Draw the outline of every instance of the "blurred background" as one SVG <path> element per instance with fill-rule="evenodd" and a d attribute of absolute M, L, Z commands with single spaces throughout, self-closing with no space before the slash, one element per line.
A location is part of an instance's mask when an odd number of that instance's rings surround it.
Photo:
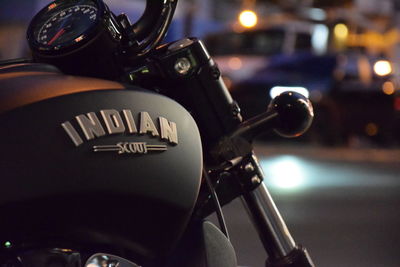
<path fill-rule="evenodd" d="M 400 266 L 400 100 L 400 0 L 180 0 L 177 11 L 166 41 L 173 41 L 186 36 L 195 36 L 203 39 L 222 72 L 228 88 L 241 107 L 244 118 L 249 118 L 265 110 L 270 100 L 280 93 L 288 90 L 300 92 L 312 100 L 315 111 L 315 120 L 310 130 L 303 137 L 287 140 L 268 132 L 257 141 L 256 150 L 267 178 L 266 182 L 296 240 L 308 248 L 317 266 Z M 29 56 L 25 33 L 30 20 L 49 0 L 0 0 L 0 60 Z M 224 208 L 240 265 L 262 267 L 266 255 L 239 202 L 234 202 Z M 106 1 L 117 15 L 123 11 L 134 21 L 140 16 L 145 4 L 144 0 L 110 0 Z"/>

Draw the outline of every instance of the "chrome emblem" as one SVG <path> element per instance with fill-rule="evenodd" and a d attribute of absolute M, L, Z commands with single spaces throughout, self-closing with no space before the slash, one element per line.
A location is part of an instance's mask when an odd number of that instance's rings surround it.
<path fill-rule="evenodd" d="M 135 117 L 131 110 L 125 109 L 120 112 L 114 109 L 100 110 L 98 113 L 92 112 L 75 116 L 75 126 L 69 121 L 60 124 L 73 143 L 77 147 L 83 144 L 84 142 L 111 135 L 122 134 L 126 136 L 132 135 L 140 135 L 138 136 L 148 135 L 152 137 L 157 137 L 162 141 L 170 145 L 178 145 L 178 137 L 177 126 L 175 122 L 170 121 L 163 117 L 159 117 L 154 121 L 148 112 L 144 111 L 137 113 Z M 145 142 L 121 142 L 114 145 L 97 145 L 93 146 L 93 152 L 115 152 L 119 154 L 146 154 L 149 152 L 160 152 L 167 151 L 167 145 L 148 144 Z"/>
<path fill-rule="evenodd" d="M 165 145 L 148 145 L 147 143 L 143 142 L 121 142 L 115 145 L 105 145 L 93 146 L 93 151 L 96 152 L 116 152 L 119 154 L 147 154 L 149 151 L 154 152 L 160 152 L 167 151 L 167 146 Z"/>

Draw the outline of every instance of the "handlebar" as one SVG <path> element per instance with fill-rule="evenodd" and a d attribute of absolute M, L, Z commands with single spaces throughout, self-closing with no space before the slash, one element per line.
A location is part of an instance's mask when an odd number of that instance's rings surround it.
<path fill-rule="evenodd" d="M 130 26 L 129 31 L 139 46 L 134 49 L 138 52 L 139 56 L 142 56 L 146 54 L 159 44 L 166 34 L 169 26 L 172 20 L 176 7 L 178 0 L 147 0 L 145 9 L 143 14 L 136 23 Z"/>

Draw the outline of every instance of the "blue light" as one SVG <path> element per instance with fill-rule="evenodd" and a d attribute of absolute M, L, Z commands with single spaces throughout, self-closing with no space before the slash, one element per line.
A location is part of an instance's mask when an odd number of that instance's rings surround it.
<path fill-rule="evenodd" d="M 319 24 L 315 25 L 313 33 L 311 42 L 314 50 L 318 55 L 324 54 L 327 50 L 328 48 L 329 30 L 327 26 L 322 24 Z"/>

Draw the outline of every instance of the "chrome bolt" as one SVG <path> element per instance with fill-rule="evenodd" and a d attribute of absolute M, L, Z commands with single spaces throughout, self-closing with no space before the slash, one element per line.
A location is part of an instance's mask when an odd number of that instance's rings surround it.
<path fill-rule="evenodd" d="M 260 184 L 261 183 L 261 179 L 257 176 L 259 175 L 256 175 L 252 177 L 251 180 L 252 184 L 257 185 L 255 184 Z"/>
<path fill-rule="evenodd" d="M 176 62 L 174 67 L 177 73 L 183 75 L 184 75 L 188 74 L 192 67 L 191 63 L 188 58 L 184 58 L 179 58 Z"/>
<path fill-rule="evenodd" d="M 254 171 L 254 167 L 252 163 L 249 163 L 245 165 L 244 170 L 247 172 L 253 172 Z"/>

